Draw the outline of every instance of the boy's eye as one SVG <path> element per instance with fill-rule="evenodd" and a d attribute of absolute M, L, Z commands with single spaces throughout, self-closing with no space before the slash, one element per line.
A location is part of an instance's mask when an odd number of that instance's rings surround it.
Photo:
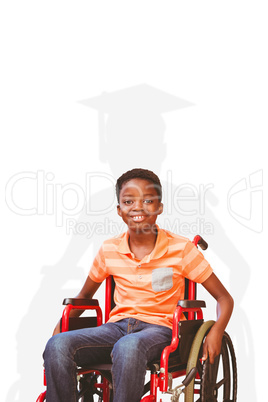
<path fill-rule="evenodd" d="M 124 204 L 129 205 L 130 205 L 134 202 L 131 200 L 126 200 L 125 199 Z"/>
<path fill-rule="evenodd" d="M 122 202 L 126 205 L 130 205 L 133 204 L 134 201 L 132 200 L 126 200 Z M 153 201 L 150 199 L 146 199 L 142 201 L 144 202 L 142 203 L 147 204 L 151 204 Z"/>

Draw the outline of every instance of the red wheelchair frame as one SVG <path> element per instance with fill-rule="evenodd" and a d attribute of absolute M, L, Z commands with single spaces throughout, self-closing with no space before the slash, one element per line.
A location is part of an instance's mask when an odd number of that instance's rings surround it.
<path fill-rule="evenodd" d="M 202 307 L 206 306 L 205 302 L 196 300 L 196 284 L 189 279 L 187 293 L 187 300 L 179 300 L 173 316 L 173 320 L 172 339 L 171 344 L 164 349 L 161 356 L 160 362 L 153 363 L 147 368 L 151 370 L 150 383 L 150 394 L 142 398 L 140 402 L 156 402 L 158 389 L 162 392 L 172 394 L 174 401 L 178 400 L 181 393 L 185 391 L 185 401 L 190 402 L 194 401 L 194 394 L 200 395 L 199 401 L 218 401 L 215 396 L 218 391 L 218 387 L 231 380 L 225 378 L 218 383 L 209 379 L 211 369 L 208 362 L 201 367 L 200 358 L 202 351 L 202 344 L 205 337 L 214 323 L 214 321 L 209 321 L 203 324 L 203 316 Z M 170 354 L 176 351 L 181 341 L 180 331 L 185 322 L 192 324 L 198 323 L 193 338 L 196 344 L 192 344 L 187 364 L 174 364 L 175 370 L 169 370 Z M 236 401 L 237 386 L 236 363 L 233 347 L 228 334 L 225 333 L 222 347 L 223 371 L 226 373 L 230 364 L 227 360 L 231 360 L 232 366 L 232 370 L 231 375 L 228 371 L 227 377 L 232 377 L 232 391 L 228 383 L 224 389 L 224 400 L 232 401 Z M 103 319 L 102 312 L 97 299 L 65 299 L 63 304 L 67 304 L 63 312 L 62 319 L 62 332 L 69 331 L 69 317 L 71 309 L 91 310 L 95 310 L 96 314 L 95 325 L 102 325 Z M 83 376 L 92 373 L 102 377 L 101 382 L 94 383 L 94 387 L 101 391 L 101 397 L 103 402 L 109 402 L 110 398 L 110 382 L 103 373 L 111 370 L 111 364 L 100 364 L 93 367 L 81 368 L 76 369 L 78 376 Z M 105 300 L 105 322 L 108 321 L 110 312 L 112 308 L 113 292 L 112 276 L 106 279 Z M 198 235 L 196 235 L 193 240 L 193 244 L 201 247 L 204 251 L 207 247 L 207 243 Z M 185 380 L 172 391 L 171 387 L 172 380 L 186 375 Z M 209 396 L 211 393 L 213 399 L 208 399 L 210 398 L 202 385 L 201 377 L 204 377 L 205 386 L 209 387 Z M 36 402 L 41 402 L 45 401 L 46 391 L 39 395 Z M 183 312 L 188 316 L 186 321 L 179 321 Z M 44 374 L 44 385 L 46 385 L 45 372 Z M 82 397 L 82 402 L 87 400 Z"/>

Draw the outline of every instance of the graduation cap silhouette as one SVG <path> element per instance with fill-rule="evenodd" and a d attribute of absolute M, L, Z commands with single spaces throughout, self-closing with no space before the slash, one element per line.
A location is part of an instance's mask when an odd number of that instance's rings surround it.
<path fill-rule="evenodd" d="M 78 102 L 86 106 L 97 110 L 99 118 L 100 159 L 105 162 L 107 158 L 105 156 L 107 145 L 107 137 L 106 116 L 114 122 L 113 133 L 121 131 L 115 127 L 116 124 L 122 128 L 122 122 L 129 125 L 125 127 L 125 134 L 134 123 L 140 126 L 148 124 L 149 120 L 155 126 L 160 124 L 161 114 L 192 106 L 194 104 L 146 84 L 141 84 L 136 86 L 131 87 L 112 92 L 105 92 L 98 96 Z M 148 135 L 156 135 L 149 132 Z"/>

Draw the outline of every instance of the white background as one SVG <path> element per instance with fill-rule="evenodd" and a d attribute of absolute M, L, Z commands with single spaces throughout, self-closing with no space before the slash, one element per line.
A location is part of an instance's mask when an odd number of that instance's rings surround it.
<path fill-rule="evenodd" d="M 115 176 L 108 161 L 100 160 L 98 113 L 80 104 L 81 100 L 145 84 L 192 103 L 191 107 L 164 113 L 166 153 L 160 165 L 154 156 L 161 145 L 154 143 L 154 134 L 149 132 L 151 146 L 137 134 L 125 132 L 118 142 L 131 149 L 137 147 L 148 152 L 144 166 L 154 168 L 164 182 L 171 175 L 173 186 L 186 182 L 199 191 L 201 185 L 210 185 L 211 189 L 205 198 L 206 208 L 201 217 L 209 223 L 213 233 L 208 234 L 209 250 L 205 254 L 217 274 L 234 297 L 236 304 L 232 320 L 228 328 L 237 350 L 239 381 L 239 400 L 262 401 L 267 392 L 265 388 L 265 371 L 261 369 L 267 358 L 265 342 L 265 296 L 267 292 L 265 253 L 265 187 L 267 160 L 267 84 L 267 6 L 265 1 L 134 1 L 24 1 L 2 2 L 0 9 L 1 55 L 1 256 L 1 392 L 3 401 L 35 401 L 42 389 L 42 351 L 62 310 L 61 298 L 75 295 L 81 287 L 101 239 L 97 234 L 88 247 L 80 253 L 79 243 L 82 236 L 68 234 L 65 226 L 56 226 L 55 204 L 60 212 L 63 198 L 66 210 L 76 203 L 75 192 L 70 190 L 62 195 L 63 186 L 72 183 L 84 188 L 87 171 Z M 91 193 L 111 190 L 110 182 L 104 178 L 92 184 Z M 215 318 L 215 303 L 205 294 L 209 306 L 207 316 Z M 36 207 L 38 202 L 39 214 L 25 215 L 25 209 Z M 121 163 L 119 156 L 117 167 L 122 174 L 129 167 Z M 13 176 L 28 177 L 11 186 Z M 11 209 L 15 202 L 24 212 L 20 214 Z M 36 186 L 37 171 L 45 181 Z M 7 202 L 3 194 L 7 185 Z M 70 241 L 74 241 L 74 257 Z M 193 225 L 189 231 L 189 238 L 193 233 Z"/>

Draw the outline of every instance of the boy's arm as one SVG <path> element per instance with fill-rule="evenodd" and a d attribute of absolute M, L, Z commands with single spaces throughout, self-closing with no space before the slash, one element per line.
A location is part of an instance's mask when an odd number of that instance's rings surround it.
<path fill-rule="evenodd" d="M 101 282 L 99 283 L 95 282 L 88 276 L 81 290 L 76 297 L 77 298 L 84 298 L 91 299 L 101 284 Z M 70 313 L 70 317 L 79 317 L 83 312 L 83 310 L 79 310 L 73 309 Z M 60 333 L 60 321 L 59 321 L 56 326 L 53 332 L 53 336 L 59 333 Z"/>
<path fill-rule="evenodd" d="M 202 284 L 207 291 L 216 299 L 217 303 L 217 320 L 211 329 L 205 340 L 203 347 L 203 355 L 202 360 L 206 360 L 209 355 L 209 360 L 212 365 L 216 356 L 220 354 L 222 339 L 224 331 L 228 323 L 232 313 L 234 302 L 231 296 L 217 277 L 213 272 L 210 277 L 204 282 Z"/>

